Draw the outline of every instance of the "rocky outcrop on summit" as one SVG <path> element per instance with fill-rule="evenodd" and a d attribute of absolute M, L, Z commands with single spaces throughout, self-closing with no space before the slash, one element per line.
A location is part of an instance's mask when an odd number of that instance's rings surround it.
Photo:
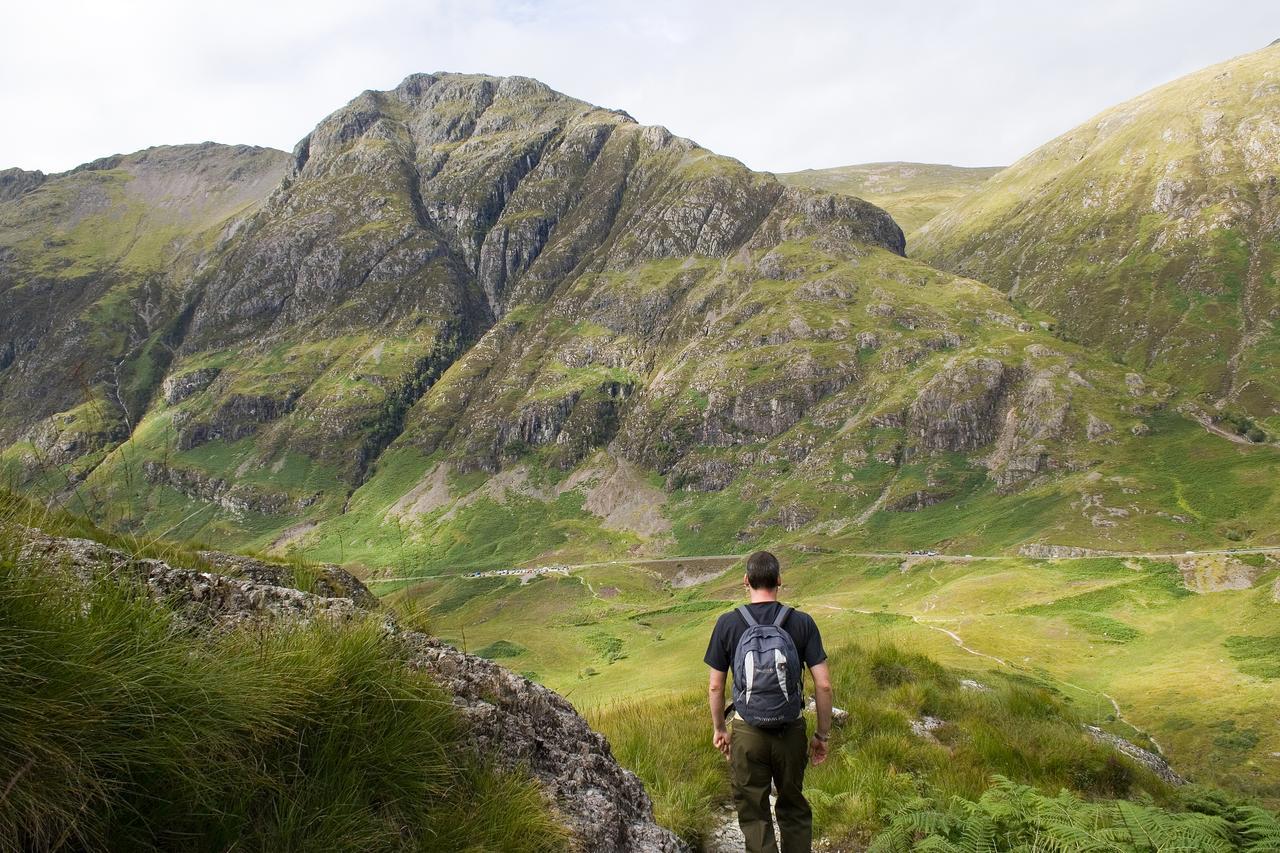
<path fill-rule="evenodd" d="M 419 73 L 386 92 L 367 91 L 320 123 L 295 151 L 293 169 L 278 189 L 225 246 L 205 279 L 180 352 L 190 360 L 231 345 L 248 349 L 201 393 L 176 386 L 167 399 L 190 418 L 179 439 L 185 449 L 215 438 L 233 441 L 251 434 L 261 417 L 234 417 L 235 428 L 218 428 L 237 384 L 255 385 L 265 365 L 287 352 L 283 377 L 301 390 L 296 407 L 273 414 L 268 446 L 290 446 L 350 472 L 357 482 L 399 432 L 408 431 L 417 447 L 452 450 L 461 469 L 495 470 L 521 448 L 555 445 L 557 465 L 568 468 L 615 437 L 631 398 L 646 393 L 638 379 L 661 348 L 676 300 L 656 292 L 633 301 L 594 284 L 673 261 L 721 260 L 800 240 L 842 257 L 876 248 L 901 255 L 903 234 L 887 214 L 861 200 L 790 188 L 659 128 L 639 126 L 629 116 L 566 97 L 531 79 Z M 531 313 L 588 319 L 616 333 L 596 349 L 564 353 L 565 368 L 589 373 L 579 381 L 531 394 L 519 360 L 542 345 L 523 328 Z M 754 410 L 768 401 L 738 399 L 724 415 L 753 434 L 777 435 L 817 400 L 849 381 L 842 371 L 800 368 L 824 375 L 776 413 Z M 431 381 L 409 382 L 410 392 L 396 399 L 392 389 L 406 386 L 407 367 L 435 358 Z M 327 378 L 336 370 L 351 371 L 352 383 L 339 401 Z M 375 341 L 380 363 L 361 358 L 359 372 L 346 364 Z M 708 265 L 682 278 L 685 290 L 707 279 Z M 445 400 L 430 386 L 443 375 L 455 387 Z M 444 406 L 450 417 L 430 416 Z"/>
<path fill-rule="evenodd" d="M 41 171 L 28 171 L 17 168 L 0 169 L 0 202 L 10 201 L 38 187 L 46 180 L 47 176 Z"/>

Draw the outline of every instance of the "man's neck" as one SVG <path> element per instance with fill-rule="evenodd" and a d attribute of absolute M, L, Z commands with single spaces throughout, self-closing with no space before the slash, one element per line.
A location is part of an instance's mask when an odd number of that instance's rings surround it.
<path fill-rule="evenodd" d="M 776 602 L 778 599 L 778 589 L 765 589 L 750 589 L 750 603 L 755 604 L 755 603 Z"/>

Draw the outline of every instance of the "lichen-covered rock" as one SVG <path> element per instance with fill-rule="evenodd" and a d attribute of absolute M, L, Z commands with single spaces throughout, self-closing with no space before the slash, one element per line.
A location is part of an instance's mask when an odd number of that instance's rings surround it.
<path fill-rule="evenodd" d="M 508 767 L 527 767 L 537 777 L 574 830 L 582 849 L 604 853 L 681 851 L 685 848 L 672 834 L 653 823 L 651 802 L 638 778 L 615 763 L 605 738 L 592 730 L 563 697 L 485 659 L 468 655 L 425 635 L 409 632 L 403 634 L 410 646 L 410 665 L 428 673 L 455 697 L 455 702 L 470 724 L 478 753 L 499 756 Z"/>
<path fill-rule="evenodd" d="M 1168 784 L 1178 786 L 1186 784 L 1187 780 L 1174 771 L 1162 756 L 1137 746 L 1129 741 L 1105 731 L 1093 725 L 1085 725 L 1085 730 L 1092 739 L 1109 746 L 1145 767 Z"/>
<path fill-rule="evenodd" d="M 61 566 L 84 580 L 106 573 L 144 584 L 150 594 L 172 606 L 186 620 L 195 624 L 227 629 L 250 622 L 267 623 L 278 620 L 305 620 L 317 618 L 350 618 L 360 608 L 351 597 L 330 597 L 310 594 L 293 588 L 268 584 L 218 573 L 176 568 L 159 559 L 137 558 L 92 540 L 52 537 L 37 531 L 29 531 L 24 542 L 23 553 Z M 365 603 L 372 594 L 352 577 L 351 592 Z"/>
<path fill-rule="evenodd" d="M 359 579 L 337 565 L 322 564 L 311 567 L 300 573 L 293 566 L 267 562 L 252 557 L 215 551 L 201 551 L 196 554 L 219 573 L 273 587 L 292 587 L 301 579 L 308 581 L 308 589 L 302 590 L 323 598 L 349 598 L 359 609 L 372 610 L 379 606 L 379 601 Z"/>
<path fill-rule="evenodd" d="M 923 451 L 972 451 L 990 443 L 997 437 L 1001 410 L 1013 379 L 1013 372 L 1001 361 L 986 356 L 957 363 L 939 372 L 926 384 L 910 407 L 908 414 L 909 432 Z"/>

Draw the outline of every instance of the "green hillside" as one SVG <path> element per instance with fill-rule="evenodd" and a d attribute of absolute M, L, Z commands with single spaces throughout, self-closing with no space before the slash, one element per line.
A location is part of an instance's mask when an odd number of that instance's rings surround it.
<path fill-rule="evenodd" d="M 1004 167 L 961 167 L 938 164 L 891 162 L 852 165 L 779 174 L 778 178 L 786 185 L 816 189 L 862 198 L 886 210 L 901 226 L 907 236 L 908 252 L 913 252 L 916 232 L 942 210 L 980 188 Z"/>
<path fill-rule="evenodd" d="M 1280 108 L 1280 46 L 1271 46 L 1172 82 L 1104 112 L 1031 153 L 921 228 L 912 253 L 934 265 L 982 280 L 1057 318 L 1065 337 L 1101 347 L 1126 364 L 1187 389 L 1209 417 L 1226 409 L 1262 422 L 1266 431 L 1280 432 L 1280 345 L 1276 325 L 1278 313 L 1275 182 L 1280 172 L 1275 118 Z M 1247 427 L 1238 417 L 1227 428 Z"/>
<path fill-rule="evenodd" d="M 22 450 L 18 468 L 9 472 L 9 485 L 23 484 L 47 495 L 79 480 L 134 428 L 158 391 L 186 328 L 191 275 L 204 256 L 234 230 L 234 223 L 254 209 L 283 176 L 288 155 L 268 148 L 209 144 L 159 147 L 124 156 L 107 157 L 58 176 L 7 169 L 0 181 L 0 425 L 0 444 Z"/>
<path fill-rule="evenodd" d="M 68 372 L 70 335 L 46 336 L 5 366 L 0 381 L 40 400 L 8 410 L 0 462 L 7 482 L 120 530 L 312 556 L 398 577 L 553 560 L 579 562 L 641 554 L 739 553 L 750 545 L 809 537 L 835 547 L 943 548 L 1008 554 L 1029 543 L 1141 550 L 1277 543 L 1276 448 L 1207 429 L 1180 391 L 1057 335 L 1057 321 L 988 286 L 902 257 L 902 232 L 883 211 L 859 199 L 787 186 L 658 129 L 557 93 L 531 79 L 415 74 L 390 92 L 367 92 L 327 118 L 299 145 L 281 185 L 220 238 L 179 251 L 161 278 L 163 300 L 119 303 L 137 329 L 113 319 Z M 49 180 L 7 202 L 9 299 L 21 308 L 27 290 L 55 286 L 34 271 L 68 226 L 54 201 L 84 181 L 150 184 L 93 168 Z M 90 254 L 105 271 L 64 281 L 72 313 L 43 301 L 24 322 L 76 329 L 85 299 L 133 260 Z M 169 193 L 212 168 L 195 164 L 276 155 L 198 147 L 177 161 L 162 149 L 102 165 L 165 162 Z M 104 200 L 103 222 L 129 221 L 134 194 Z M 193 229 L 227 214 L 226 205 L 186 212 Z M 262 176 L 232 193 L 237 200 L 265 194 Z"/>

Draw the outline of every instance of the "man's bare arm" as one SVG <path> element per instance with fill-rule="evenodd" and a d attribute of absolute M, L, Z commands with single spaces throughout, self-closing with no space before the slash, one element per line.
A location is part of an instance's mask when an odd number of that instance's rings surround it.
<path fill-rule="evenodd" d="M 814 683 L 817 718 L 817 732 L 825 736 L 830 734 L 832 726 L 833 693 L 828 665 L 825 661 L 810 668 Z"/>
<path fill-rule="evenodd" d="M 817 725 L 814 738 L 809 746 L 813 763 L 818 764 L 825 760 L 827 753 L 827 739 L 831 735 L 832 723 L 833 694 L 828 665 L 825 661 L 809 668 L 814 682 Z"/>
<path fill-rule="evenodd" d="M 725 696 L 726 674 L 711 667 L 709 671 L 709 686 L 708 691 L 709 703 L 713 725 L 713 743 L 727 758 L 729 754 L 729 734 L 726 726 L 725 715 Z"/>

